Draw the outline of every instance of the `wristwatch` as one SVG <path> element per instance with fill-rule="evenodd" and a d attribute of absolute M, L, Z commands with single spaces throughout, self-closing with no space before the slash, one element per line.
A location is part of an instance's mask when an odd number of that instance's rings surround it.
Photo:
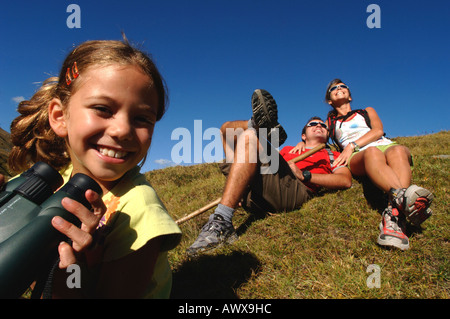
<path fill-rule="evenodd" d="M 312 176 L 310 171 L 304 170 L 306 171 L 302 171 L 303 176 L 304 178 L 303 182 L 305 182 L 305 183 L 310 181 Z"/>
<path fill-rule="evenodd" d="M 354 147 L 353 152 L 357 152 L 361 149 L 360 148 L 355 142 L 351 142 L 351 145 L 352 143 Z"/>

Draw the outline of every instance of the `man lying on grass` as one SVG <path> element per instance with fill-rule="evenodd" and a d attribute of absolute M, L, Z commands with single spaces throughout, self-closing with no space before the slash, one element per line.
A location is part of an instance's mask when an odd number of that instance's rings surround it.
<path fill-rule="evenodd" d="M 248 121 L 233 121 L 224 123 L 221 128 L 223 143 L 227 159 L 234 159 L 220 164 L 222 172 L 227 176 L 227 180 L 220 204 L 203 227 L 197 239 L 187 250 L 188 255 L 194 256 L 202 252 L 216 248 L 225 243 L 230 243 L 238 238 L 232 223 L 233 214 L 240 203 L 245 210 L 251 212 L 286 212 L 298 209 L 323 187 L 327 189 L 345 189 L 351 187 L 352 179 L 349 169 L 345 166 L 332 167 L 333 160 L 338 157 L 339 153 L 327 149 L 323 149 L 297 163 L 287 162 L 299 155 L 290 154 L 291 146 L 285 146 L 279 154 L 273 147 L 271 157 L 276 153 L 278 161 L 277 169 L 268 174 L 263 168 L 270 163 L 262 163 L 260 153 L 267 149 L 267 141 L 260 137 L 261 132 L 268 132 L 267 137 L 277 131 L 280 137 L 279 146 L 287 139 L 283 128 L 278 122 L 278 114 L 276 102 L 268 92 L 263 90 L 256 90 L 252 97 L 253 118 Z M 302 133 L 302 139 L 306 145 L 305 152 L 327 142 L 328 136 L 327 127 L 319 117 L 312 117 L 304 127 Z"/>

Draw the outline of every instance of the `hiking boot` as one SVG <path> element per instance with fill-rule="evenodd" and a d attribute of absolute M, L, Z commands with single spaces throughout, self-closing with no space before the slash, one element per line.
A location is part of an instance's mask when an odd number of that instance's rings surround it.
<path fill-rule="evenodd" d="M 380 232 L 377 242 L 379 245 L 386 246 L 390 246 L 405 250 L 409 249 L 409 241 L 408 237 L 404 234 L 405 224 L 404 216 L 400 214 L 397 208 L 387 207 L 382 214 L 382 220 L 379 226 Z"/>
<path fill-rule="evenodd" d="M 428 190 L 424 188 L 420 187 L 416 185 L 412 185 L 405 189 L 391 189 L 390 193 L 391 197 L 391 202 L 393 206 L 397 208 L 403 212 L 408 220 L 414 225 L 418 226 L 431 216 L 433 212 L 429 208 L 432 202 L 434 197 L 432 193 Z"/>
<path fill-rule="evenodd" d="M 407 218 L 411 223 L 412 224 L 416 226 L 419 226 L 427 219 L 432 216 L 432 210 L 429 208 L 425 209 L 427 210 L 422 210 L 418 212 L 414 212 L 407 217 Z"/>
<path fill-rule="evenodd" d="M 226 221 L 220 214 L 213 214 L 210 218 L 208 222 L 204 225 L 198 237 L 194 243 L 187 249 L 188 256 L 194 256 L 202 252 L 217 248 L 218 247 L 225 243 L 231 243 L 237 239 L 237 234 L 236 236 L 235 230 L 231 222 Z"/>
<path fill-rule="evenodd" d="M 278 122 L 278 114 L 277 105 L 274 99 L 270 93 L 266 91 L 261 89 L 256 89 L 253 94 L 251 101 L 252 105 L 253 115 L 252 119 L 257 128 L 267 128 L 267 140 L 271 141 L 277 138 L 279 142 L 278 146 L 282 145 L 287 139 L 287 135 L 284 129 Z"/>

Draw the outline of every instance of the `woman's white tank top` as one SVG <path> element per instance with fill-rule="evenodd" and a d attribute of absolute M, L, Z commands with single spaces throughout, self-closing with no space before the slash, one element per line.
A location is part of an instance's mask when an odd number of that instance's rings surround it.
<path fill-rule="evenodd" d="M 338 142 L 343 149 L 350 143 L 357 140 L 371 130 L 368 126 L 363 116 L 357 113 L 352 116 L 344 122 L 337 120 L 335 127 L 335 135 Z M 383 136 L 375 141 L 364 146 L 359 150 L 363 150 L 369 147 L 373 146 L 388 145 L 394 142 Z"/>

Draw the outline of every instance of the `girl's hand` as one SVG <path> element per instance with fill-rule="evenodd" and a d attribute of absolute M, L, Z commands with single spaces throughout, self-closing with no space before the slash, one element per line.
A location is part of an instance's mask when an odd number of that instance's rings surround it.
<path fill-rule="evenodd" d="M 106 211 L 106 207 L 101 198 L 97 193 L 91 190 L 87 190 L 85 194 L 86 198 L 94 210 L 91 211 L 78 202 L 67 197 L 62 199 L 62 206 L 68 211 L 75 215 L 82 223 L 80 228 L 58 216 L 54 217 L 52 220 L 53 227 L 72 240 L 72 246 L 65 242 L 60 243 L 58 250 L 60 257 L 59 268 L 64 269 L 68 267 L 68 266 L 77 262 L 77 257 L 82 253 L 88 251 L 90 247 L 94 244 L 93 235 L 103 215 Z"/>
<path fill-rule="evenodd" d="M 300 142 L 293 148 L 289 151 L 290 154 L 294 154 L 298 153 L 299 154 L 304 151 L 305 151 L 305 143 L 302 141 Z"/>

